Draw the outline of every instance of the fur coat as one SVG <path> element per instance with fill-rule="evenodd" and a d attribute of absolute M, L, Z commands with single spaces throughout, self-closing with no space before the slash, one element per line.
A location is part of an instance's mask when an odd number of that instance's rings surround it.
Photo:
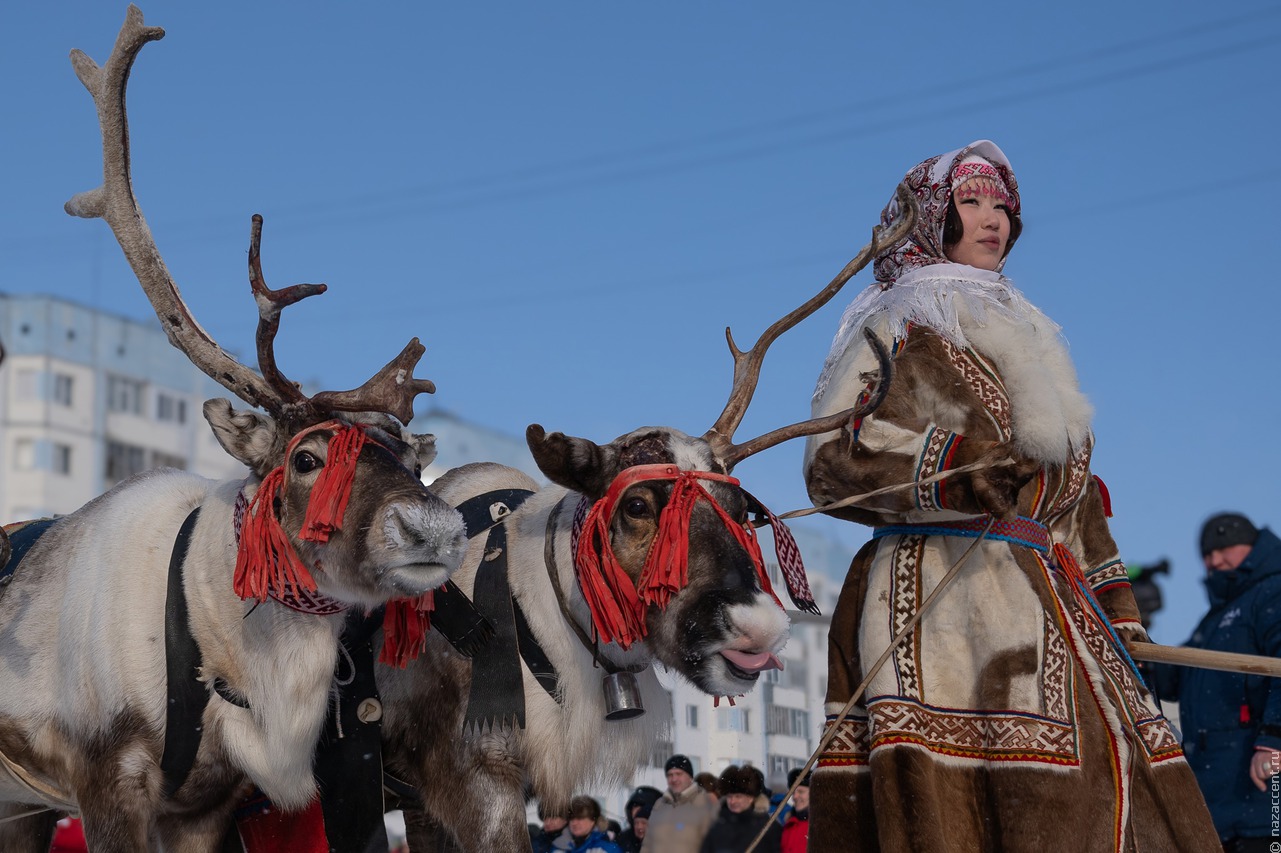
<path fill-rule="evenodd" d="M 910 320 L 912 313 L 863 310 L 859 322 L 893 345 L 893 378 L 883 404 L 865 420 L 809 440 L 804 471 L 811 498 L 819 506 L 893 484 L 915 484 L 829 513 L 877 529 L 851 566 L 833 618 L 829 642 L 828 726 L 839 728 L 811 781 L 810 851 L 1006 851 L 1218 851 L 1217 837 L 1176 738 L 1115 638 L 1117 633 L 1143 636 L 1137 608 L 1107 523 L 1107 495 L 1090 470 L 1090 411 L 1057 328 L 996 273 L 949 291 L 929 282 L 928 303 L 948 320 L 933 328 Z M 815 416 L 850 408 L 875 378 L 876 360 L 861 335 L 842 332 L 816 391 Z M 907 621 L 974 541 L 994 506 L 1003 518 L 880 669 L 846 720 L 832 720 Z M 978 464 L 982 469 L 931 480 L 932 476 Z M 896 300 L 912 297 L 910 288 L 894 286 Z"/>

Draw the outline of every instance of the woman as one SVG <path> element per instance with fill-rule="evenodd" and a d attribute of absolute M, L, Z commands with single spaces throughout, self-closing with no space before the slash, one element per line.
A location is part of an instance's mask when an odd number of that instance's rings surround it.
<path fill-rule="evenodd" d="M 712 824 L 703 840 L 700 853 L 744 853 L 763 827 L 769 824 L 769 829 L 756 849 L 757 853 L 779 853 L 781 828 L 776 822 L 769 821 L 769 798 L 763 795 L 762 777 L 754 767 L 730 765 L 718 777 L 716 788 L 720 794 L 721 805 L 716 819 Z"/>
<path fill-rule="evenodd" d="M 552 846 L 552 851 L 569 851 L 569 853 L 622 853 L 621 849 L 609 836 L 606 831 L 606 824 L 601 818 L 602 813 L 599 803 L 592 797 L 579 795 L 571 800 L 568 823 L 567 827 Z"/>
<path fill-rule="evenodd" d="M 876 281 L 848 308 L 815 392 L 815 416 L 846 410 L 876 381 L 877 360 L 862 334 L 868 328 L 892 349 L 893 371 L 886 398 L 874 413 L 842 430 L 810 439 L 804 469 L 810 496 L 819 507 L 890 485 L 900 488 L 828 512 L 873 527 L 873 538 L 854 559 L 833 618 L 829 643 L 828 715 L 835 715 L 948 571 L 974 546 L 959 572 L 879 669 L 847 718 L 828 721 L 839 728 L 812 778 L 810 850 L 955 851 L 1216 851 L 1216 836 L 1179 745 L 1117 639 L 1146 637 L 1106 520 L 1108 495 L 1090 472 L 1090 410 L 1057 327 L 999 273 L 1021 229 L 1019 189 L 1006 157 L 994 143 L 983 141 L 923 162 L 905 176 L 921 212 L 908 239 L 875 259 Z M 887 224 L 899 211 L 893 200 L 882 216 Z"/>

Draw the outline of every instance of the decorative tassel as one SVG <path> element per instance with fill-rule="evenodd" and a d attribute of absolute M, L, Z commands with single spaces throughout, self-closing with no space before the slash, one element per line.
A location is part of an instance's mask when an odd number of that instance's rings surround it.
<path fill-rule="evenodd" d="M 327 542 L 332 532 L 341 528 L 342 521 L 350 496 L 358 459 L 366 440 L 366 433 L 360 426 L 342 424 L 329 441 L 325 465 L 312 488 L 300 538 L 307 541 Z"/>
<path fill-rule="evenodd" d="M 591 613 L 596 632 L 605 643 L 617 642 L 625 649 L 645 635 L 644 606 L 631 581 L 616 559 L 609 542 L 609 526 L 617 496 L 611 488 L 611 495 L 595 503 L 587 517 L 575 557 L 579 583 Z"/>
<path fill-rule="evenodd" d="M 403 669 L 424 649 L 427 633 L 430 628 L 430 614 L 434 607 L 434 589 L 417 598 L 401 598 L 390 601 L 386 606 L 383 624 L 384 642 L 378 662 Z"/>
<path fill-rule="evenodd" d="M 317 589 L 314 579 L 298 558 L 276 516 L 274 506 L 276 495 L 284 480 L 284 467 L 276 467 L 264 478 L 243 519 L 232 588 L 241 599 L 253 598 L 265 602 L 270 590 L 282 591 L 290 586 L 296 596 L 299 590 L 313 591 Z"/>
<path fill-rule="evenodd" d="M 638 583 L 644 603 L 656 605 L 661 609 L 666 608 L 672 597 L 688 584 L 689 527 L 694 505 L 699 497 L 711 498 L 693 478 L 683 474 L 675 482 L 668 502 L 661 515 L 659 528 L 651 545 L 650 552 Z"/>

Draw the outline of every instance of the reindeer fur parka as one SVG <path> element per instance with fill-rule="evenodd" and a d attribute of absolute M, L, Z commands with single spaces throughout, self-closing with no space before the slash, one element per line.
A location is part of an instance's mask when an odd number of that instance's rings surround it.
<path fill-rule="evenodd" d="M 976 537 L 930 524 L 986 523 L 996 493 L 1009 496 L 1008 516 L 1028 519 L 993 529 L 880 669 L 822 757 L 812 780 L 809 850 L 1043 853 L 1047 850 L 1114 851 L 1218 851 L 1218 843 L 1201 796 L 1174 734 L 1114 640 L 1114 632 L 1143 637 L 1137 608 L 1105 518 L 1107 498 L 1090 471 L 1090 411 L 1056 328 L 998 274 L 985 272 L 955 288 L 953 334 L 872 314 L 868 326 L 893 347 L 893 378 L 879 410 L 851 427 L 809 440 L 804 473 L 812 500 L 818 506 L 897 483 L 911 486 L 829 513 L 879 529 L 852 563 L 832 621 L 829 643 L 828 727 L 877 659 Z M 877 362 L 860 334 L 842 351 L 835 348 L 815 398 L 815 416 L 848 408 L 868 386 Z M 985 467 L 930 482 L 930 476 L 976 464 Z M 964 278 L 977 270 L 948 263 L 943 273 Z M 965 293 L 994 292 L 986 308 Z"/>

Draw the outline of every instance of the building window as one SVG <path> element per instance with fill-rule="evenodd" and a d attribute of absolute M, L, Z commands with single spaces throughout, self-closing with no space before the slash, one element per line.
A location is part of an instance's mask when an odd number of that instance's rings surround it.
<path fill-rule="evenodd" d="M 767 734 L 774 735 L 784 735 L 805 738 L 809 737 L 809 712 L 805 710 L 770 704 L 767 708 Z"/>
<path fill-rule="evenodd" d="M 32 369 L 21 369 L 16 372 L 15 385 L 16 400 L 24 402 L 30 402 L 42 399 L 41 378 L 44 372 Z"/>
<path fill-rule="evenodd" d="M 108 411 L 142 415 L 143 382 L 118 376 L 109 376 L 107 381 Z"/>
<path fill-rule="evenodd" d="M 19 471 L 31 471 L 36 469 L 37 465 L 36 440 L 31 439 L 17 439 L 14 445 L 14 468 Z"/>
<path fill-rule="evenodd" d="M 159 468 L 163 467 L 184 470 L 186 469 L 186 461 L 184 457 L 165 453 L 157 451 L 150 452 L 150 460 L 149 468 Z"/>
<path fill-rule="evenodd" d="M 186 424 L 186 400 L 162 392 L 157 395 L 157 408 L 156 412 L 157 420 L 164 422 L 171 422 L 179 424 Z"/>
<path fill-rule="evenodd" d="M 667 760 L 674 754 L 675 746 L 670 737 L 664 737 L 660 736 L 654 740 L 649 757 L 649 764 L 654 767 L 659 768 L 663 768 Z"/>
<path fill-rule="evenodd" d="M 750 721 L 748 709 L 732 707 L 716 709 L 718 730 L 725 731 L 741 732 L 745 733 L 750 732 Z"/>
<path fill-rule="evenodd" d="M 52 469 L 53 473 L 63 475 L 71 475 L 72 446 L 66 444 L 54 443 L 52 447 Z"/>
<path fill-rule="evenodd" d="M 113 485 L 125 479 L 146 469 L 145 464 L 146 454 L 144 448 L 115 441 L 108 440 L 107 445 L 106 466 L 105 475 L 107 483 Z"/>
<path fill-rule="evenodd" d="M 771 754 L 767 756 L 768 779 L 785 778 L 792 769 L 803 767 L 807 759 L 788 756 Z"/>
<path fill-rule="evenodd" d="M 690 704 L 686 706 L 686 711 L 685 718 L 686 724 L 690 729 L 698 729 L 698 706 Z"/>
<path fill-rule="evenodd" d="M 52 396 L 54 402 L 67 407 L 73 406 L 73 378 L 70 374 L 56 373 L 53 376 L 53 391 Z"/>

